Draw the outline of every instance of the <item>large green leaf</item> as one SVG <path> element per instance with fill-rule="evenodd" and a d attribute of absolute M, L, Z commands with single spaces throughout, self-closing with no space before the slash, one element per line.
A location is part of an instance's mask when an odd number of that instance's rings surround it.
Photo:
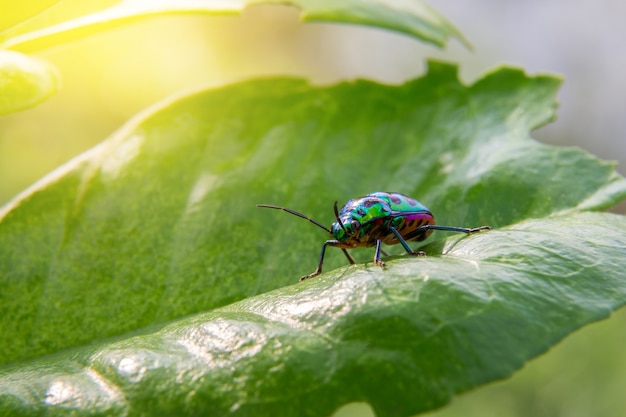
<path fill-rule="evenodd" d="M 371 264 L 343 268 L 301 285 L 294 285 L 172 323 L 152 333 L 71 351 L 0 372 L 0 409 L 7 415 L 47 415 L 56 411 L 79 416 L 105 415 L 110 416 L 168 415 L 325 416 L 347 401 L 368 401 L 380 417 L 410 415 L 445 404 L 452 395 L 509 374 L 530 358 L 542 352 L 575 328 L 605 316 L 626 301 L 626 281 L 623 276 L 626 250 L 626 218 L 616 215 L 588 213 L 529 221 L 448 244 L 442 257 L 393 260 L 385 271 Z"/>
<path fill-rule="evenodd" d="M 626 196 L 626 182 L 607 164 L 578 149 L 547 147 L 529 139 L 528 131 L 554 118 L 554 95 L 560 81 L 549 76 L 530 77 L 515 69 L 499 69 L 468 87 L 458 83 L 455 66 L 433 62 L 427 75 L 401 86 L 386 86 L 364 81 L 317 89 L 295 78 L 252 81 L 183 97 L 137 118 L 109 140 L 46 177 L 0 211 L 0 363 L 20 361 L 212 309 L 259 294 L 264 294 L 218 311 L 185 319 L 146 336 L 101 344 L 5 369 L 1 386 L 8 409 L 29 414 L 55 404 L 67 392 L 83 396 L 60 405 L 112 412 L 163 414 L 176 409 L 246 410 L 320 415 L 349 400 L 369 400 L 382 415 L 405 415 L 442 404 L 451 394 L 506 375 L 575 328 L 605 316 L 626 300 L 620 279 L 626 260 L 623 217 L 577 212 L 610 206 Z M 427 245 L 428 259 L 396 259 L 385 272 L 369 263 L 342 269 L 306 283 L 265 294 L 313 270 L 325 234 L 308 223 L 284 213 L 255 209 L 255 202 L 282 204 L 330 224 L 333 204 L 375 190 L 393 190 L 415 196 L 432 208 L 440 224 L 475 226 L 485 224 L 506 229 Z M 99 386 L 85 395 L 62 389 L 76 377 Z M 328 252 L 327 271 L 345 262 L 340 254 Z M 425 390 L 430 396 L 415 402 L 406 396 Z M 214 350 L 243 352 L 229 360 Z M 204 359 L 211 375 L 193 371 Z M 362 250 L 358 259 L 371 260 L 372 251 Z M 177 343 L 176 334 L 187 335 L 188 345 Z M 33 385 L 17 384 L 27 374 Z M 212 340 L 213 325 L 223 329 Z M 316 405 L 301 410 L 302 400 Z"/>
<path fill-rule="evenodd" d="M 548 147 L 528 139 L 528 130 L 552 118 L 557 80 L 550 77 L 527 78 L 521 71 L 506 69 L 491 74 L 468 88 L 458 83 L 454 67 L 434 63 L 428 75 L 402 86 L 384 86 L 365 81 L 315 89 L 303 81 L 290 79 L 255 81 L 204 92 L 175 101 L 134 122 L 107 141 L 53 173 L 0 211 L 0 313 L 3 318 L 0 336 L 0 364 L 28 358 L 212 308 L 291 283 L 314 267 L 324 234 L 320 230 L 288 214 L 256 210 L 255 202 L 286 205 L 331 224 L 333 200 L 341 201 L 376 190 L 394 190 L 418 197 L 433 210 L 440 224 L 505 226 L 529 217 L 539 217 L 597 199 L 594 206 L 608 206 L 624 195 L 624 181 L 611 166 L 579 150 Z M 330 254 L 329 269 L 346 261 Z"/>
<path fill-rule="evenodd" d="M 17 52 L 0 50 L 0 115 L 5 114 L 33 106 L 46 99 L 57 90 L 59 82 L 58 76 L 54 67 L 44 60 L 22 54 Z"/>
<path fill-rule="evenodd" d="M 90 34 L 149 16 L 179 13 L 237 14 L 252 5 L 269 4 L 289 5 L 300 9 L 302 21 L 311 21 L 360 24 L 388 29 L 409 35 L 438 46 L 444 46 L 450 37 L 455 37 L 469 45 L 457 29 L 443 17 L 420 0 L 348 0 L 339 2 L 326 0 L 240 0 L 215 2 L 210 0 L 164 0 L 156 2 L 152 0 L 99 0 L 86 3 L 81 0 L 59 0 L 50 8 L 34 16 L 0 33 L 0 47 L 31 51 L 78 39 Z M 31 5 L 20 6 L 32 10 Z M 21 17 L 25 13 L 13 13 Z M 9 19 L 13 24 L 15 19 Z"/>

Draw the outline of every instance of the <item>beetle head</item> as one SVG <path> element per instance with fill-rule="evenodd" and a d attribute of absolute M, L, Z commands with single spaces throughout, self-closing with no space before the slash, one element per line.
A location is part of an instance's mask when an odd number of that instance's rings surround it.
<path fill-rule="evenodd" d="M 330 228 L 334 237 L 341 242 L 359 241 L 364 233 L 363 227 L 368 221 L 372 219 L 372 214 L 380 212 L 378 206 L 385 203 L 377 198 L 361 198 L 350 200 L 339 212 L 336 201 L 334 205 L 334 211 L 336 220 Z"/>
<path fill-rule="evenodd" d="M 391 215 L 392 211 L 387 202 L 377 197 L 368 196 L 351 200 L 338 212 L 336 201 L 334 206 L 336 222 L 331 226 L 331 230 L 334 237 L 341 242 L 360 241 L 363 236 L 367 234 L 368 225 L 373 221 L 385 218 Z"/>
<path fill-rule="evenodd" d="M 338 220 L 332 224 L 331 228 L 333 236 L 340 242 L 347 242 L 359 236 L 361 229 L 361 224 L 358 220 L 344 217 Z"/>
<path fill-rule="evenodd" d="M 352 239 L 356 233 L 360 225 L 356 220 L 352 220 L 345 212 L 345 207 L 342 209 L 343 219 L 340 217 L 337 205 L 337 201 L 335 201 L 333 207 L 336 220 L 331 227 L 331 233 L 338 241 L 342 242 L 346 242 Z"/>

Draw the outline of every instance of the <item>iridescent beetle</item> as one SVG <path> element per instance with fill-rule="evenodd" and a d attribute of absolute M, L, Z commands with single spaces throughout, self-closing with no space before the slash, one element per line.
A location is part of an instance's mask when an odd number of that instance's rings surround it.
<path fill-rule="evenodd" d="M 412 250 L 407 241 L 423 241 L 435 230 L 465 233 L 469 234 L 490 229 L 489 226 L 470 228 L 443 226 L 436 225 L 434 217 L 430 210 L 415 199 L 399 193 L 389 192 L 374 192 L 362 197 L 350 200 L 339 212 L 335 200 L 334 207 L 335 221 L 329 229 L 316 221 L 300 213 L 290 209 L 273 205 L 257 204 L 257 207 L 282 210 L 307 220 L 331 234 L 334 238 L 325 242 L 322 247 L 319 263 L 315 271 L 308 275 L 301 277 L 299 281 L 319 275 L 322 271 L 326 247 L 331 246 L 341 248 L 350 263 L 354 265 L 355 261 L 346 249 L 375 246 L 374 262 L 383 268 L 385 264 L 380 258 L 381 253 L 386 254 L 381 248 L 381 243 L 392 245 L 400 243 L 409 255 L 418 256 L 424 256 L 424 252 Z"/>

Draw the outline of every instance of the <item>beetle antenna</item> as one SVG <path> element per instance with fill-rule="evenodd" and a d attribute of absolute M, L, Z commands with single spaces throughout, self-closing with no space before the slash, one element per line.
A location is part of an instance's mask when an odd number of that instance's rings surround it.
<path fill-rule="evenodd" d="M 346 234 L 349 235 L 349 234 L 343 225 L 339 217 L 338 208 L 338 203 L 336 200 L 334 203 L 334 212 L 337 222 Z"/>
<path fill-rule="evenodd" d="M 307 220 L 312 223 L 321 228 L 330 234 L 332 234 L 331 230 L 315 220 L 301 213 L 295 211 L 288 208 L 278 206 L 263 204 L 256 204 L 257 207 L 264 208 L 268 208 L 280 210 L 284 211 L 296 216 Z"/>

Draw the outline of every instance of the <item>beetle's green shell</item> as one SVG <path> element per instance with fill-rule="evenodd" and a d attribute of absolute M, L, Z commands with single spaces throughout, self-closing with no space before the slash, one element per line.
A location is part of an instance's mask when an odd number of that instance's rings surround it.
<path fill-rule="evenodd" d="M 388 244 L 398 243 L 397 238 L 389 231 L 389 226 L 393 226 L 403 237 L 422 226 L 428 224 L 435 224 L 434 218 L 429 209 L 415 199 L 399 193 L 385 192 L 375 192 L 362 197 L 350 200 L 339 212 L 339 221 L 330 226 L 333 234 L 338 241 L 354 246 L 372 246 L 377 240 L 381 240 Z M 428 230 L 423 233 L 412 235 L 407 239 L 424 240 L 432 231 Z"/>
<path fill-rule="evenodd" d="M 411 213 L 414 212 L 426 212 L 430 213 L 430 210 L 420 202 L 408 196 L 399 193 L 383 192 L 375 192 L 367 195 L 366 197 L 376 197 L 387 202 L 392 211 L 397 212 Z"/>

